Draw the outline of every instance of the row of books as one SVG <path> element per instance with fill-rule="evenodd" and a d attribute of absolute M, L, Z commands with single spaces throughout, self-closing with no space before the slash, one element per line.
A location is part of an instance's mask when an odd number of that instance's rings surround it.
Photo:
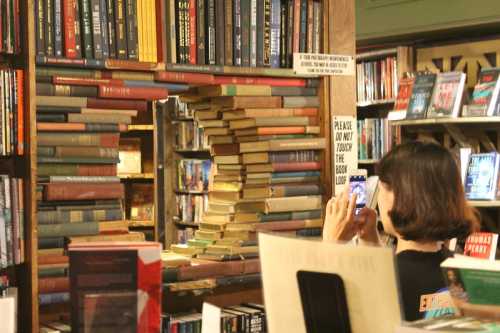
<path fill-rule="evenodd" d="M 321 53 L 322 11 L 321 1 L 305 0 L 291 0 L 287 1 L 273 0 L 183 0 L 179 1 L 169 0 L 167 6 L 168 52 L 168 62 L 203 65 L 214 65 L 285 68 L 292 66 L 292 54 L 298 52 Z"/>
<path fill-rule="evenodd" d="M 387 118 L 365 118 L 367 119 L 357 121 L 358 143 L 358 160 L 378 160 L 392 148 L 392 129 Z"/>
<path fill-rule="evenodd" d="M 25 150 L 24 143 L 24 124 L 25 120 L 24 113 L 24 70 L 0 69 L 0 85 L 2 88 L 0 94 L 0 144 L 0 155 L 4 156 L 9 155 L 23 155 Z"/>
<path fill-rule="evenodd" d="M 199 192 L 208 191 L 209 181 L 211 166 L 211 160 L 195 159 L 181 159 L 176 161 L 177 168 L 177 191 L 190 191 Z"/>
<path fill-rule="evenodd" d="M 157 62 L 157 34 L 156 16 L 158 12 L 155 1 L 137 0 L 39 0 L 35 1 L 36 43 L 37 57 L 58 57 L 72 59 L 102 60 L 108 58 L 130 60 L 145 62 Z"/>
<path fill-rule="evenodd" d="M 395 98 L 396 96 L 398 85 L 397 58 L 391 56 L 382 59 L 357 63 L 357 102 L 361 104 L 383 100 L 390 100 Z"/>
<path fill-rule="evenodd" d="M 205 136 L 203 128 L 201 128 L 193 121 L 180 121 L 175 124 L 175 148 L 178 150 L 194 150 L 192 151 L 208 150 L 209 148 L 208 141 Z"/>
<path fill-rule="evenodd" d="M 0 17 L 2 28 L 0 31 L 0 53 L 9 54 L 18 54 L 21 50 L 21 44 L 20 15 L 20 6 L 21 4 L 19 0 L 0 0 Z"/>
<path fill-rule="evenodd" d="M 187 246 L 172 247 L 172 251 L 211 260 L 226 260 L 237 258 L 258 256 L 258 249 L 254 240 L 258 230 L 277 230 L 293 232 L 300 229 L 319 228 L 321 221 L 322 195 L 321 197 L 319 151 L 325 147 L 324 138 L 318 138 L 319 130 L 317 117 L 319 101 L 314 91 L 290 89 L 282 87 L 256 86 L 219 85 L 199 88 L 191 95 L 188 107 L 195 109 L 194 114 L 208 110 L 216 110 L 211 119 L 205 119 L 197 124 L 203 127 L 211 145 L 213 164 L 209 187 L 208 209 L 203 216 L 194 240 L 189 240 Z M 272 96 L 273 92 L 281 91 L 279 96 Z M 199 99 L 193 102 L 193 96 Z"/>
<path fill-rule="evenodd" d="M 263 305 L 251 303 L 252 304 L 242 304 L 238 306 L 231 306 L 222 308 L 220 321 L 221 331 L 212 333 L 255 333 L 266 332 L 266 325 L 265 310 Z M 202 333 L 202 313 L 187 313 L 189 314 L 162 315 L 162 333 L 188 332 L 197 333 Z"/>
<path fill-rule="evenodd" d="M 187 194 L 176 194 L 176 215 L 180 221 L 187 223 L 200 223 L 202 219 L 203 214 L 207 211 L 208 205 L 208 195 L 204 194 L 203 195 Z"/>
<path fill-rule="evenodd" d="M 20 264 L 24 262 L 25 255 L 24 250 L 24 220 L 25 222 L 24 213 L 23 186 L 23 179 L 19 178 L 13 178 L 8 175 L 0 175 L 0 269 L 6 267 Z"/>
<path fill-rule="evenodd" d="M 436 74 L 425 72 L 411 73 L 405 78 L 400 80 L 400 84 L 395 109 L 406 111 L 406 119 L 413 119 L 468 116 L 496 116 L 500 115 L 500 111 L 498 95 L 500 90 L 500 84 L 499 77 L 500 69 L 496 68 L 482 68 L 479 74 L 479 78 L 469 103 L 467 92 L 465 88 L 466 74 L 461 72 L 449 72 Z"/>

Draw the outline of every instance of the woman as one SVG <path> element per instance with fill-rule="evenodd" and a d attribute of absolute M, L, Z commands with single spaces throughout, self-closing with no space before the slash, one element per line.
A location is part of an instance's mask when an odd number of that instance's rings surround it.
<path fill-rule="evenodd" d="M 468 206 L 465 197 L 459 170 L 453 157 L 447 149 L 433 143 L 411 142 L 396 147 L 379 162 L 377 170 L 380 181 L 379 185 L 378 204 L 381 219 L 385 232 L 397 237 L 397 262 L 405 319 L 409 321 L 445 314 L 452 311 L 443 275 L 440 268 L 440 263 L 452 254 L 442 246 L 443 242 L 455 237 L 465 237 L 478 227 L 478 220 L 474 209 Z M 367 208 L 363 209 L 358 216 L 354 217 L 355 195 L 349 200 L 348 193 L 344 192 L 339 198 L 330 200 L 327 205 L 323 236 L 324 240 L 351 240 L 357 233 L 361 240 L 373 243 L 379 243 L 376 225 L 376 212 Z"/>

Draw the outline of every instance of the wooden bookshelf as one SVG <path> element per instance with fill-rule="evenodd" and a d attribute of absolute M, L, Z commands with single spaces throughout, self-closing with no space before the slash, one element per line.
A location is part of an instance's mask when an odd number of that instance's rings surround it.
<path fill-rule="evenodd" d="M 474 125 L 476 124 L 481 126 L 486 125 L 496 126 L 500 126 L 500 117 L 496 116 L 492 116 L 490 117 L 468 117 L 446 118 L 430 118 L 414 120 L 407 120 L 391 121 L 391 125 L 396 126 L 421 126 L 444 125 L 452 124 L 463 125 Z"/>
<path fill-rule="evenodd" d="M 381 106 L 388 106 L 388 107 L 395 102 L 395 99 L 387 99 L 383 100 L 378 100 L 362 102 L 357 102 L 357 107 L 360 108 L 376 107 Z"/>

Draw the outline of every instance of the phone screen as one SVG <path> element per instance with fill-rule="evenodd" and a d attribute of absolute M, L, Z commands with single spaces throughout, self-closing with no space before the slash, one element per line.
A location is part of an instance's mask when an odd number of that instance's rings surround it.
<path fill-rule="evenodd" d="M 349 179 L 350 197 L 354 192 L 357 196 L 356 203 L 356 207 L 355 214 L 358 214 L 361 209 L 365 207 L 367 202 L 366 187 L 366 177 L 363 175 L 351 175 Z"/>

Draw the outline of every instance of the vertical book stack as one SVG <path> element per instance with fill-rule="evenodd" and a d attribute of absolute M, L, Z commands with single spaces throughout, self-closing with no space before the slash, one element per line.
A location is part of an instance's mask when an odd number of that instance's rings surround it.
<path fill-rule="evenodd" d="M 21 49 L 21 45 L 20 14 L 20 10 L 21 0 L 2 0 L 1 5 L 0 18 L 1 22 L 0 37 L 0 53 L 5 54 L 18 54 Z"/>
<path fill-rule="evenodd" d="M 224 261 L 258 256 L 255 233 L 262 230 L 290 231 L 305 235 L 313 233 L 321 226 L 322 190 L 320 183 L 321 163 L 320 152 L 325 146 L 325 139 L 319 137 L 317 80 L 301 80 L 301 86 L 284 86 L 281 79 L 275 79 L 274 85 L 261 86 L 251 85 L 218 85 L 199 87 L 194 94 L 199 100 L 189 105 L 198 112 L 215 111 L 213 119 L 198 121 L 210 143 L 213 163 L 209 187 L 209 197 L 208 208 L 193 239 L 185 246 L 173 245 L 172 250 L 194 255 L 202 259 Z"/>
<path fill-rule="evenodd" d="M 133 118 L 140 112 L 147 112 L 148 100 L 167 98 L 167 89 L 157 88 L 128 87 L 120 80 L 98 80 L 87 78 L 37 76 L 37 133 L 38 177 L 37 198 L 38 202 L 39 272 L 39 282 L 40 304 L 52 306 L 57 303 L 64 303 L 68 301 L 67 257 L 63 250 L 65 243 L 77 244 L 82 242 L 105 241 L 144 241 L 144 234 L 136 232 L 129 233 L 123 210 L 124 186 L 117 175 L 118 152 L 120 133 L 126 131 Z"/>

